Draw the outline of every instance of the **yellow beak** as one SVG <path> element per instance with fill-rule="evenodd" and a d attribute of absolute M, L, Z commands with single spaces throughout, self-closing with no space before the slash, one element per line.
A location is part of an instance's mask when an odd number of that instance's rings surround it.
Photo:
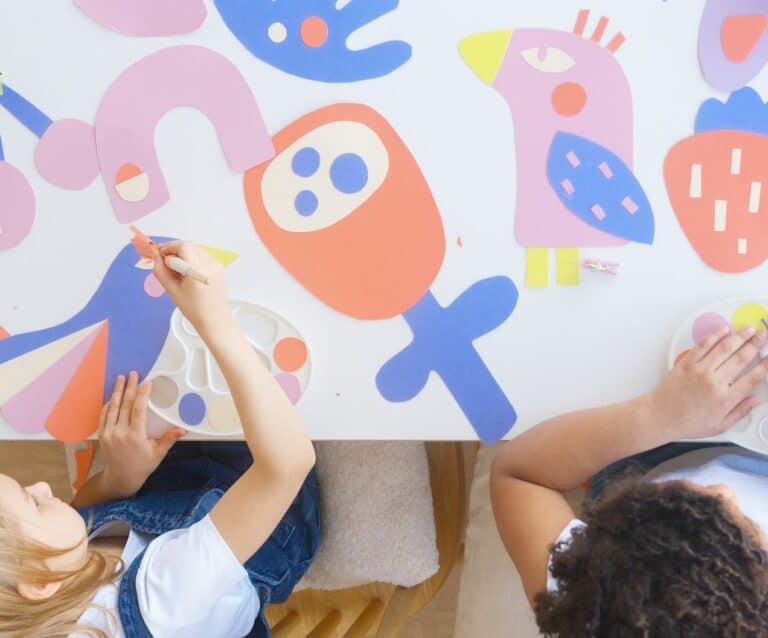
<path fill-rule="evenodd" d="M 461 56 L 479 77 L 488 84 L 493 84 L 506 53 L 513 31 L 507 30 L 477 34 L 470 36 L 460 41 L 459 48 Z"/>
<path fill-rule="evenodd" d="M 206 251 L 215 259 L 225 267 L 227 267 L 240 257 L 239 253 L 225 249 L 201 244 L 197 245 Z"/>

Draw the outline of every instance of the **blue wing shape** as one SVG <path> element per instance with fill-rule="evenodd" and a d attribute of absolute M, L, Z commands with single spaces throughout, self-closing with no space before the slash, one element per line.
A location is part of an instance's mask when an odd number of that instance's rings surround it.
<path fill-rule="evenodd" d="M 403 41 L 395 40 L 383 42 L 361 50 L 350 49 L 346 44 L 350 35 L 364 26 L 393 11 L 398 7 L 399 0 L 351 0 L 341 8 L 337 8 L 337 0 L 215 0 L 215 5 L 228 28 L 254 56 L 288 73 L 304 78 L 331 83 L 351 82 L 384 76 L 406 63 L 412 55 L 411 45 Z"/>
<path fill-rule="evenodd" d="M 652 244 L 654 237 L 654 220 L 652 208 L 643 189 L 629 167 L 613 152 L 583 137 L 559 131 L 552 140 L 547 161 L 547 175 L 551 186 L 568 210 L 589 225 L 610 235 L 641 243 Z"/>

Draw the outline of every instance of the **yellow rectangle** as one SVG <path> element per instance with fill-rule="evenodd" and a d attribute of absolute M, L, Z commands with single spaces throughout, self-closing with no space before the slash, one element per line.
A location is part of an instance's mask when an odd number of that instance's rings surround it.
<path fill-rule="evenodd" d="M 558 248 L 556 255 L 557 281 L 558 285 L 574 286 L 580 284 L 580 273 L 579 252 L 579 248 Z"/>
<path fill-rule="evenodd" d="M 532 288 L 543 287 L 547 287 L 549 282 L 549 250 L 546 248 L 528 248 L 526 251 L 526 286 Z"/>

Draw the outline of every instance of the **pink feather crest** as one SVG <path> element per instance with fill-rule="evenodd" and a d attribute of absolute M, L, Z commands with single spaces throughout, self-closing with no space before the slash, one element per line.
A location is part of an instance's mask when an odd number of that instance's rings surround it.
<path fill-rule="evenodd" d="M 578 14 L 573 30 L 574 34 L 581 37 L 585 37 L 585 31 L 589 20 L 590 10 L 586 9 L 581 9 Z M 600 45 L 609 23 L 609 19 L 603 15 L 599 20 L 589 39 L 599 45 Z M 626 40 L 626 38 L 622 32 L 617 32 L 608 43 L 605 48 L 612 53 L 616 53 Z"/>

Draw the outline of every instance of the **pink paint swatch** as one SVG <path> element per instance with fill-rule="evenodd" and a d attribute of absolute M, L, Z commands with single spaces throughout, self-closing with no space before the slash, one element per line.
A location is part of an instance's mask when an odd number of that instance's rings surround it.
<path fill-rule="evenodd" d="M 224 152 L 233 171 L 241 173 L 271 158 L 274 154 L 271 138 L 250 88 L 240 72 L 227 58 L 212 50 L 197 46 L 178 46 L 161 50 L 144 58 L 123 72 L 106 92 L 95 119 L 96 145 L 106 189 L 119 221 L 126 223 L 136 220 L 156 210 L 168 202 L 170 197 L 154 145 L 154 131 L 159 120 L 170 111 L 178 107 L 193 107 L 204 113 L 213 124 Z M 134 164 L 148 179 L 147 195 L 136 201 L 127 201 L 117 188 L 116 178 L 123 165 Z"/>
<path fill-rule="evenodd" d="M 692 334 L 694 341 L 698 344 L 707 336 L 724 326 L 730 326 L 729 322 L 720 314 L 709 312 L 701 315 L 695 320 L 692 326 Z"/>
<path fill-rule="evenodd" d="M 45 423 L 63 392 L 73 377 L 80 364 L 101 332 L 96 326 L 92 333 L 16 395 L 9 400 L 2 408 L 3 415 L 15 430 L 27 433 L 39 433 L 45 429 Z"/>
<path fill-rule="evenodd" d="M 168 36 L 189 33 L 200 27 L 206 18 L 207 12 L 203 0 L 75 0 L 75 4 L 93 20 L 110 29 L 126 35 L 137 36 Z"/>
<path fill-rule="evenodd" d="M 292 374 L 281 373 L 275 376 L 275 378 L 293 405 L 297 404 L 301 396 L 301 387 L 298 378 Z"/>

